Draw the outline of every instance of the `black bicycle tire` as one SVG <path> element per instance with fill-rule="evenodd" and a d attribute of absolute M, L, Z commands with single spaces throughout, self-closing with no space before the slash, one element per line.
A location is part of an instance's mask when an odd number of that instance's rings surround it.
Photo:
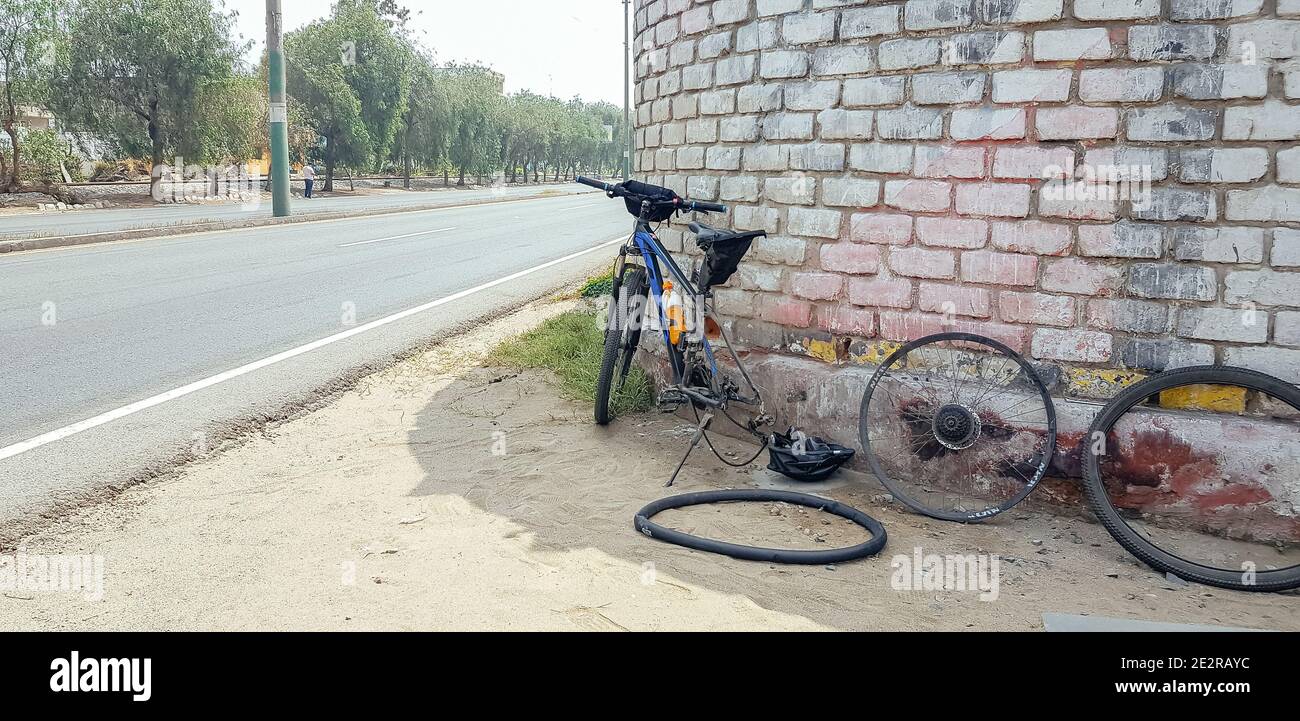
<path fill-rule="evenodd" d="M 946 332 L 926 336 L 907 343 L 894 351 L 879 365 L 865 389 L 860 407 L 859 426 L 859 440 L 871 470 L 893 497 L 919 513 L 936 519 L 965 523 L 980 522 L 1006 511 L 1023 501 L 1040 483 L 1054 455 L 1056 446 L 1057 422 L 1054 404 L 1048 391 L 1034 369 L 1024 358 L 1004 344 L 992 339 L 976 334 L 960 332 Z M 871 448 L 868 432 L 867 413 L 873 391 L 885 372 L 897 358 L 916 348 L 943 340 L 953 340 L 979 343 L 995 349 L 1016 361 L 1028 379 L 1034 384 L 1043 400 L 1047 417 L 1047 445 L 1044 451 L 1044 458 L 1034 476 L 1023 490 L 993 510 L 988 509 L 964 514 L 931 509 L 913 498 L 884 472 Z"/>
<path fill-rule="evenodd" d="M 622 361 L 622 334 L 610 331 L 621 328 L 627 320 L 624 316 L 626 310 L 620 302 L 620 291 L 626 277 L 636 278 L 636 273 L 641 273 L 644 277 L 644 268 L 629 265 L 623 267 L 622 274 L 613 281 L 610 309 L 605 333 L 601 364 L 598 376 L 594 404 L 594 420 L 597 425 L 607 425 L 615 417 L 610 413 L 609 406 L 615 365 Z"/>
<path fill-rule="evenodd" d="M 626 295 L 630 299 L 641 296 L 640 306 L 642 315 L 642 319 L 630 333 L 628 345 L 623 349 L 622 357 L 619 362 L 620 373 L 619 378 L 619 388 L 626 380 L 635 352 L 639 345 L 644 323 L 644 316 L 649 310 L 647 303 L 649 289 L 646 273 L 642 270 L 642 272 L 631 274 L 627 283 L 629 290 Z M 641 270 L 639 266 L 635 270 Z"/>
<path fill-rule="evenodd" d="M 1253 583 L 1244 583 L 1241 573 L 1198 564 L 1170 553 L 1144 538 L 1125 522 L 1105 491 L 1100 472 L 1100 461 L 1091 443 L 1086 443 L 1084 453 L 1084 491 L 1090 507 L 1111 536 L 1134 556 L 1155 569 L 1173 574 L 1186 580 L 1227 589 L 1272 592 L 1300 587 L 1300 564 L 1282 569 L 1256 571 Z M 1196 384 L 1231 385 L 1264 392 L 1300 410 L 1300 389 L 1270 375 L 1246 369 L 1226 366 L 1197 366 L 1177 369 L 1158 374 L 1130 386 L 1107 403 L 1095 419 L 1086 438 L 1094 438 L 1097 432 L 1108 433 L 1117 421 L 1145 399 L 1164 390 Z"/>
<path fill-rule="evenodd" d="M 810 494 L 770 489 L 730 489 L 687 493 L 660 499 L 645 506 L 634 516 L 634 528 L 646 536 L 692 549 L 724 555 L 742 560 L 809 565 L 841 563 L 878 554 L 887 544 L 887 533 L 880 522 L 852 506 Z M 777 549 L 737 544 L 696 536 L 662 526 L 648 519 L 668 509 L 722 502 L 784 502 L 817 509 L 845 518 L 869 531 L 872 536 L 867 542 L 844 548 L 812 551 L 789 549 Z"/>

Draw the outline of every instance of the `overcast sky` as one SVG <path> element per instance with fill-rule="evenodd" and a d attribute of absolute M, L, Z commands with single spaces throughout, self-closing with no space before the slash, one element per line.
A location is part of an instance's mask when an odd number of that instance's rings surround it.
<path fill-rule="evenodd" d="M 402 3 L 412 10 L 412 26 L 428 46 L 434 49 L 440 62 L 480 61 L 505 74 L 507 93 L 525 89 L 566 99 L 578 94 L 587 100 L 605 100 L 622 106 L 623 6 L 621 0 L 408 0 Z M 227 7 L 238 12 L 237 33 L 255 42 L 250 57 L 255 63 L 265 45 L 265 0 L 226 0 Z M 282 0 L 286 33 L 328 14 L 329 3 L 316 0 Z"/>

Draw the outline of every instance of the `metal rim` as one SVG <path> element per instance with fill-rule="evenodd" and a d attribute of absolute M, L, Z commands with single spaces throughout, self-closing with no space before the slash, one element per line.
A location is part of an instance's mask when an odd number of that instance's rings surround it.
<path fill-rule="evenodd" d="M 859 422 L 859 439 L 871 470 L 894 497 L 917 512 L 937 519 L 961 522 L 981 521 L 1011 508 L 1028 496 L 1043 478 L 1054 454 L 1056 442 L 1056 418 L 1054 404 L 1045 386 L 1032 367 L 1017 353 L 998 341 L 971 333 L 950 332 L 932 335 L 907 343 L 890 354 L 879 366 L 869 382 L 861 404 Z M 937 508 L 920 500 L 886 470 L 879 453 L 881 442 L 889 436 L 876 435 L 877 445 L 872 444 L 871 414 L 873 398 L 886 397 L 901 400 L 883 385 L 888 380 L 896 380 L 907 388 L 906 374 L 896 374 L 898 363 L 913 352 L 945 341 L 983 346 L 989 360 L 1000 357 L 998 372 L 992 376 L 1028 381 L 1021 388 L 1025 393 L 1023 398 L 1006 407 L 992 406 L 1001 413 L 985 413 L 986 405 L 1000 398 L 1003 391 L 992 381 L 967 388 L 954 359 L 949 373 L 932 373 L 934 378 L 948 384 L 941 393 L 931 392 L 926 398 L 931 406 L 929 414 L 920 409 L 903 421 L 915 431 L 924 426 L 930 437 L 893 436 L 895 440 L 906 440 L 908 451 L 919 455 L 930 450 L 929 442 L 942 453 L 973 454 L 982 441 L 987 444 L 1007 436 L 1008 431 L 1017 432 L 1013 424 L 1001 425 L 1008 420 L 1034 411 L 1033 405 L 1027 412 L 1022 404 L 1032 399 L 1040 400 L 1042 416 L 1041 446 L 1025 459 L 1005 458 L 1005 469 L 1013 474 L 1019 489 L 1004 500 L 975 510 Z M 940 411 L 957 423 L 941 437 L 935 424 Z M 915 391 L 925 393 L 928 387 L 917 383 Z M 983 380 L 984 369 L 979 368 L 977 359 L 977 377 Z M 967 471 L 971 469 L 969 455 L 965 460 Z M 969 423 L 969 427 L 960 428 L 963 419 Z M 1009 409 L 1016 412 L 1010 416 L 1004 415 Z"/>

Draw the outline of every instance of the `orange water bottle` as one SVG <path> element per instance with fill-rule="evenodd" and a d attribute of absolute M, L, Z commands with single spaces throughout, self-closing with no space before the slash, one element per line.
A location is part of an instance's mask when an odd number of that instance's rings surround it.
<path fill-rule="evenodd" d="M 682 299 L 674 289 L 673 282 L 667 279 L 664 283 L 664 308 L 669 327 L 669 337 L 671 345 L 677 345 L 685 331 L 685 309 Z"/>

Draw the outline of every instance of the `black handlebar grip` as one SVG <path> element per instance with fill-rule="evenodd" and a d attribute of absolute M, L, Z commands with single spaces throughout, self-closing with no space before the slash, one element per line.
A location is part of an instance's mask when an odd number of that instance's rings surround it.
<path fill-rule="evenodd" d="M 698 211 L 718 213 L 723 213 L 727 212 L 727 208 L 725 205 L 701 201 L 690 201 L 691 209 Z"/>
<path fill-rule="evenodd" d="M 582 184 L 608 192 L 612 186 L 610 184 L 584 177 L 585 176 L 576 176 L 575 181 Z"/>

